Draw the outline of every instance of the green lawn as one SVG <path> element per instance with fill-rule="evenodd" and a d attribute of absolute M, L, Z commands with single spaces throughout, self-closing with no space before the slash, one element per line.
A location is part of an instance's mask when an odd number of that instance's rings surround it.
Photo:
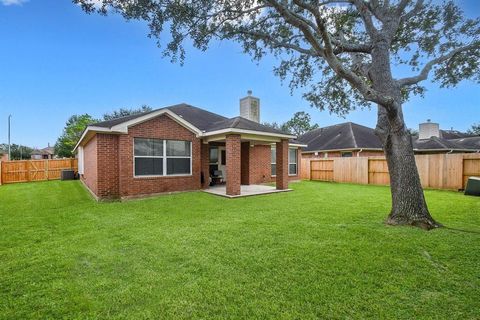
<path fill-rule="evenodd" d="M 226 199 L 199 192 L 184 193 L 128 202 L 96 203 L 78 181 L 64 182 L 57 181 L 0 186 L 0 319 L 80 319 L 115 318 L 120 319 L 211 318 L 304 319 L 327 318 L 429 318 L 468 319 L 480 318 L 480 199 L 446 191 L 426 191 L 427 200 L 434 217 L 449 227 L 428 232 L 409 227 L 389 227 L 382 224 L 389 208 L 389 189 L 385 187 L 346 185 L 314 182 L 292 183 L 293 192 L 237 199 Z"/>

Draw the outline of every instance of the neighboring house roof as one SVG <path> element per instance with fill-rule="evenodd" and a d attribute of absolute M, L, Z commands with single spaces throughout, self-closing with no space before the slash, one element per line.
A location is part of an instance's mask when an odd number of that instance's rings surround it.
<path fill-rule="evenodd" d="M 412 138 L 413 146 L 414 150 L 422 151 L 433 150 L 449 150 L 464 151 L 468 151 L 472 148 L 468 148 L 452 140 L 448 140 L 443 138 L 433 137 L 426 139 L 418 139 L 418 136 L 413 136 Z"/>
<path fill-rule="evenodd" d="M 221 133 L 237 132 L 244 133 L 255 133 L 292 139 L 296 137 L 289 133 L 283 132 L 253 121 L 240 117 L 230 118 L 230 119 L 203 109 L 186 104 L 180 104 L 158 109 L 151 111 L 128 116 L 106 121 L 95 123 L 87 126 L 74 149 L 76 149 L 84 139 L 88 132 L 100 132 L 127 133 L 128 127 L 148 120 L 163 114 L 167 115 L 199 136 L 208 136 Z"/>
<path fill-rule="evenodd" d="M 380 139 L 375 134 L 374 129 L 350 122 L 347 122 L 331 126 L 315 129 L 299 137 L 297 141 L 309 145 L 302 150 L 305 152 L 323 151 L 334 150 L 368 149 L 375 149 L 382 150 L 382 145 Z"/>
<path fill-rule="evenodd" d="M 463 138 L 470 137 L 473 135 L 455 130 L 440 130 L 440 137 L 447 140 Z"/>
<path fill-rule="evenodd" d="M 308 145 L 308 147 L 303 149 L 303 152 L 329 151 L 338 150 L 352 150 L 359 149 L 382 150 L 382 145 L 380 140 L 375 134 L 374 129 L 350 122 L 348 122 L 313 130 L 305 134 L 298 138 L 299 141 Z M 428 139 L 418 139 L 418 135 L 412 136 L 412 143 L 415 151 L 441 151 L 445 150 L 464 151 L 480 150 L 480 137 L 473 137 L 468 134 L 452 130 L 441 130 L 441 138 L 437 137 L 432 137 Z M 464 136 L 464 138 L 451 140 L 443 137 L 456 137 L 459 136 Z"/>
<path fill-rule="evenodd" d="M 48 147 L 41 149 L 37 149 L 33 150 L 31 154 L 34 155 L 53 155 L 54 153 L 54 147 Z"/>
<path fill-rule="evenodd" d="M 480 150 L 480 136 L 471 136 L 467 137 L 458 139 L 453 139 L 452 141 L 464 147 L 469 149 Z"/>

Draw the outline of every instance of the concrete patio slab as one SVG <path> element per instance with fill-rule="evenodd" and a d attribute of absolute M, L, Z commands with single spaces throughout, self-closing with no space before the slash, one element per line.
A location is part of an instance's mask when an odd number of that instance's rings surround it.
<path fill-rule="evenodd" d="M 292 189 L 277 190 L 275 186 L 259 185 L 241 185 L 240 195 L 226 195 L 226 185 L 219 185 L 217 186 L 213 186 L 208 189 L 206 189 L 203 191 L 211 194 L 225 197 L 230 198 L 235 198 L 251 196 L 266 194 L 292 191 Z"/>

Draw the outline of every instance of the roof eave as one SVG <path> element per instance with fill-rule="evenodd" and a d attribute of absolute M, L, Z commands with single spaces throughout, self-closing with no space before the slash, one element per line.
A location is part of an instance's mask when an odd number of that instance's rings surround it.
<path fill-rule="evenodd" d="M 294 135 L 285 134 L 262 131 L 235 128 L 229 127 L 231 128 L 219 129 L 221 130 L 207 131 L 202 133 L 200 137 L 206 137 L 218 135 L 223 134 L 254 134 L 256 135 L 272 137 L 290 139 L 296 139 L 296 136 Z"/>

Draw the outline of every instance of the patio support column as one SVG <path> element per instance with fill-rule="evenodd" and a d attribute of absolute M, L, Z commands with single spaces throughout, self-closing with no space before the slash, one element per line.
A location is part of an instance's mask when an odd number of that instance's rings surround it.
<path fill-rule="evenodd" d="M 202 140 L 201 145 L 201 175 L 203 175 L 202 189 L 203 188 L 205 189 L 209 187 L 210 172 L 209 171 L 209 155 L 210 157 L 209 150 L 210 146 Z"/>
<path fill-rule="evenodd" d="M 240 135 L 236 134 L 231 134 L 226 136 L 226 181 L 226 195 L 240 195 L 241 185 L 241 139 Z"/>
<path fill-rule="evenodd" d="M 276 143 L 276 189 L 281 190 L 288 189 L 288 153 L 289 141 L 285 139 L 280 140 L 282 141 Z"/>

